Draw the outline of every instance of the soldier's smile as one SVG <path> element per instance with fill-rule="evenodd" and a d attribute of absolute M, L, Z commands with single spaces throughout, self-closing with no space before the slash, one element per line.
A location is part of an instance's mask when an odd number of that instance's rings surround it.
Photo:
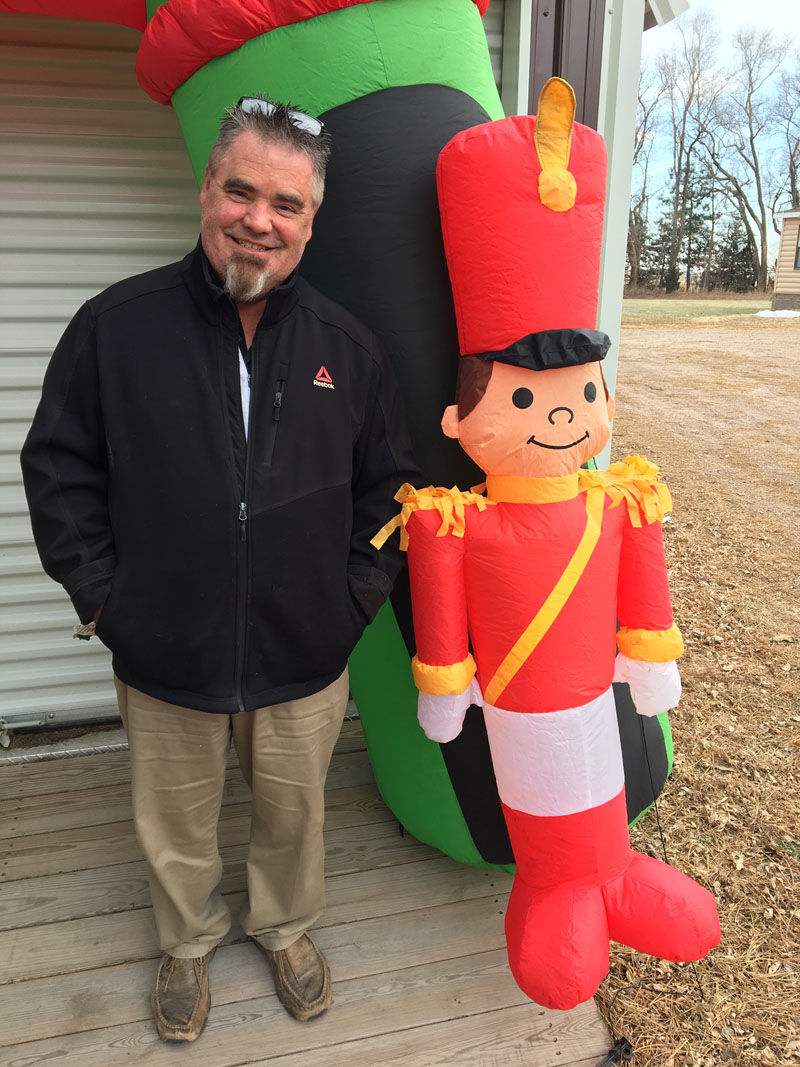
<path fill-rule="evenodd" d="M 582 437 L 570 443 L 562 445 L 549 444 L 536 440 L 535 436 L 531 436 L 526 443 L 533 444 L 546 449 L 556 450 L 567 449 L 579 444 L 588 439 L 590 435 L 587 430 Z"/>

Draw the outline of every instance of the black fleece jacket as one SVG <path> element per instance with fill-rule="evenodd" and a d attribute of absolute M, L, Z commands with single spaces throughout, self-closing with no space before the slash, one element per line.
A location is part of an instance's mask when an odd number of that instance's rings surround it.
<path fill-rule="evenodd" d="M 84 623 L 104 604 L 96 632 L 113 653 L 113 668 L 122 681 L 162 700 L 209 712 L 232 713 L 310 695 L 337 678 L 362 631 L 389 593 L 403 560 L 394 547 L 375 552 L 368 541 L 397 509 L 392 497 L 402 482 L 418 480 L 394 378 L 373 333 L 295 274 L 271 293 L 251 347 L 251 408 L 247 442 L 242 419 L 238 357 L 241 329 L 235 307 L 220 288 L 199 245 L 182 261 L 118 283 L 84 305 L 66 329 L 47 370 L 41 401 L 21 457 L 36 544 L 46 572 L 64 585 Z"/>

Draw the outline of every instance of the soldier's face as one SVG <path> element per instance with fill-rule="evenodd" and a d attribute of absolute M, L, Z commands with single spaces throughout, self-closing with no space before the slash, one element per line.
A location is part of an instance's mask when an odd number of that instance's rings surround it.
<path fill-rule="evenodd" d="M 500 476 L 535 477 L 560 476 L 576 472 L 581 465 L 601 451 L 609 439 L 614 407 L 613 399 L 606 400 L 599 362 L 538 372 L 496 362 L 483 398 L 463 420 L 458 421 L 455 409 L 447 408 L 442 424 L 447 436 L 457 437 L 462 448 L 487 474 Z"/>

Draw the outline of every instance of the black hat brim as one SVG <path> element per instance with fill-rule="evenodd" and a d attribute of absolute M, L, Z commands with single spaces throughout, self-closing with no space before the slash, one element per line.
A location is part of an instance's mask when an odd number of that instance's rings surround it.
<path fill-rule="evenodd" d="M 610 338 L 603 332 L 585 329 L 562 329 L 542 331 L 530 334 L 502 350 L 475 354 L 478 358 L 488 361 L 496 361 L 537 371 L 575 366 L 602 360 L 610 348 Z"/>

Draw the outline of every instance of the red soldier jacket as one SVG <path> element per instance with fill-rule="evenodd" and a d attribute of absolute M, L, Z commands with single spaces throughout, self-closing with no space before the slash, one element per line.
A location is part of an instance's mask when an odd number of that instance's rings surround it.
<path fill-rule="evenodd" d="M 487 477 L 486 497 L 454 490 L 400 490 L 403 511 L 390 527 L 402 526 L 401 543 L 408 551 L 417 654 L 413 663 L 414 680 L 421 691 L 442 694 L 463 692 L 476 672 L 486 703 L 518 712 L 547 712 L 582 706 L 611 686 L 617 648 L 630 658 L 655 662 L 675 660 L 683 651 L 681 635 L 673 621 L 660 520 L 672 504 L 666 487 L 658 481 L 658 469 L 640 457 L 631 457 L 603 472 L 581 471 L 565 477 L 537 479 Z"/>

